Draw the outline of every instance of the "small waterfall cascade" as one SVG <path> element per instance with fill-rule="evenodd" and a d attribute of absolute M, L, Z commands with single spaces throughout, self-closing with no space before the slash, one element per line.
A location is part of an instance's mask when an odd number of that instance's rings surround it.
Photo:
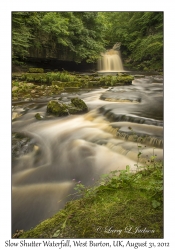
<path fill-rule="evenodd" d="M 98 71 L 107 72 L 122 72 L 124 71 L 122 62 L 120 54 L 120 51 L 118 51 L 114 49 L 111 49 L 102 54 L 102 56 L 98 61 Z"/>

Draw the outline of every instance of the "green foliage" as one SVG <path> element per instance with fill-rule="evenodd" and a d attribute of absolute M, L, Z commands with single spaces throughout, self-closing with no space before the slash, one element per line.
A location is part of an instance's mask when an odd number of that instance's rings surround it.
<path fill-rule="evenodd" d="M 25 21 L 26 16 L 26 12 L 13 12 L 12 15 L 12 56 L 15 61 L 16 59 L 16 58 L 20 57 L 24 58 L 27 54 L 28 56 L 28 49 L 30 46 L 31 41 L 32 37 L 30 30 L 30 28 L 26 26 Z"/>
<path fill-rule="evenodd" d="M 58 85 L 60 84 L 59 81 L 62 82 L 80 82 L 80 79 L 75 75 L 73 75 L 65 71 L 61 72 L 54 73 L 54 72 L 43 73 L 39 73 L 43 71 L 42 69 L 32 69 L 34 68 L 30 69 L 30 72 L 32 71 L 34 72 L 38 71 L 38 73 L 26 73 L 22 74 L 20 78 L 22 78 L 20 79 L 27 82 L 40 83 L 49 84 Z"/>
<path fill-rule="evenodd" d="M 81 62 L 82 60 L 86 60 L 88 62 L 92 62 L 96 61 L 102 51 L 104 51 L 104 42 L 103 38 L 102 31 L 103 24 L 98 21 L 96 12 L 13 12 L 12 17 L 12 46 L 13 54 L 15 58 L 27 56 L 31 51 L 37 51 L 37 53 L 45 53 L 50 56 L 54 56 L 58 54 L 60 57 L 60 51 L 63 58 L 71 58 L 77 62 Z"/>
<path fill-rule="evenodd" d="M 61 72 L 59 72 L 53 73 L 55 72 L 41 73 L 25 73 L 21 75 L 20 79 L 24 81 L 29 82 L 41 84 L 56 85 L 60 87 L 87 87 L 112 86 L 128 84 L 131 84 L 134 79 L 134 77 L 130 75 L 120 75 L 114 76 L 110 75 L 106 76 L 101 76 L 101 77 L 97 79 L 92 76 L 91 77 L 87 76 L 82 76 L 80 77 L 79 75 L 71 74 L 65 71 Z"/>
<path fill-rule="evenodd" d="M 163 12 L 99 12 L 98 16 L 101 21 L 105 23 L 105 38 L 108 42 L 108 46 L 111 47 L 117 42 L 121 42 L 121 50 L 123 57 L 127 59 L 132 65 L 136 65 L 140 64 L 140 68 L 139 66 L 138 69 L 148 68 L 159 69 L 163 68 Z M 150 61 L 149 65 L 144 63 L 146 61 Z M 155 62 L 159 62 L 156 66 Z M 154 58 L 154 60 L 151 59 Z"/>
<path fill-rule="evenodd" d="M 29 68 L 29 73 L 44 73 L 44 69 L 40 68 Z"/>
<path fill-rule="evenodd" d="M 64 60 L 67 59 L 79 62 L 85 60 L 88 62 L 95 62 L 99 57 L 101 52 L 105 51 L 105 47 L 110 48 L 117 42 L 121 42 L 121 49 L 122 55 L 127 61 L 133 65 L 138 65 L 139 63 L 138 69 L 154 67 L 159 69 L 163 67 L 163 12 L 12 12 L 12 54 L 13 60 L 23 59 L 27 56 L 34 52 L 38 55 L 44 54 L 48 57 L 54 57 L 57 55 Z M 145 60 L 150 63 L 145 64 Z"/>

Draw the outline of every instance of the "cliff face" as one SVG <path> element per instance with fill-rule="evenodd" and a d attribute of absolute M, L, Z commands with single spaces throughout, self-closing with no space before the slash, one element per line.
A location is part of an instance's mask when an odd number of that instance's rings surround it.
<path fill-rule="evenodd" d="M 19 58 L 19 62 L 23 62 L 22 63 L 20 67 L 18 63 L 16 66 L 14 62 L 13 65 L 12 70 L 13 72 L 20 71 L 24 71 L 29 70 L 27 69 L 31 67 L 42 68 L 47 72 L 48 71 L 62 71 L 63 69 L 69 71 L 92 72 L 97 70 L 97 63 L 87 63 L 84 59 L 80 62 L 76 62 L 75 54 L 67 49 L 67 48 L 60 47 L 54 48 L 50 46 L 51 47 L 45 47 L 39 48 L 35 47 L 31 47 L 28 52 L 28 56 L 25 59 Z"/>

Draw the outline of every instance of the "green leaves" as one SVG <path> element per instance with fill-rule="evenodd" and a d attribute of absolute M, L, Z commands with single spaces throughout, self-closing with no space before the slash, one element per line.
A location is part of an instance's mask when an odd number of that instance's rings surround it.
<path fill-rule="evenodd" d="M 39 27 L 40 23 L 40 15 L 35 12 L 12 12 L 12 58 L 15 60 L 19 58 L 23 59 L 27 56 L 29 55 L 29 49 L 33 43 L 35 39 L 35 34 L 34 30 Z"/>
<path fill-rule="evenodd" d="M 130 62 L 139 65 L 140 69 L 152 65 L 155 67 L 162 67 L 163 55 L 163 12 L 12 12 L 12 54 L 14 59 L 18 58 L 22 58 L 22 59 L 31 54 L 49 57 L 55 57 L 66 60 L 73 60 L 77 62 L 84 60 L 88 62 L 95 62 L 100 56 L 101 52 L 104 52 L 105 47 L 112 47 L 117 42 L 121 42 L 121 52 Z"/>
<path fill-rule="evenodd" d="M 34 54 L 45 54 L 50 57 L 58 55 L 61 60 L 62 56 L 68 60 L 74 60 L 79 63 L 83 60 L 90 62 L 96 61 L 102 51 L 104 51 L 104 42 L 102 33 L 103 31 L 103 24 L 98 21 L 97 14 L 96 12 L 13 12 L 12 17 L 12 41 L 13 57 L 19 58 L 27 56 L 32 52 Z"/>
<path fill-rule="evenodd" d="M 112 47 L 116 42 L 121 42 L 121 51 L 123 55 L 136 65 L 140 64 L 140 62 L 143 62 L 140 67 L 149 66 L 144 64 L 145 59 L 146 60 L 150 61 L 150 65 L 156 67 L 163 67 L 163 12 L 99 12 L 99 20 L 104 23 L 104 28 L 105 40 L 107 41 L 108 45 Z M 155 61 L 160 63 L 156 64 L 155 65 Z M 154 59 L 152 62 L 152 57 Z"/>

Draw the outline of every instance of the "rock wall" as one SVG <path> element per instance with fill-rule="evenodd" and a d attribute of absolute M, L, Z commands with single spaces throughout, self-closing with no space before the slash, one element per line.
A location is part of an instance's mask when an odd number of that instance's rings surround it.
<path fill-rule="evenodd" d="M 71 71 L 76 71 L 80 72 L 85 71 L 85 72 L 90 71 L 90 72 L 98 70 L 97 69 L 97 63 L 88 63 L 85 61 L 80 62 L 82 63 L 77 63 L 74 61 L 61 60 L 53 58 L 41 58 L 31 57 L 26 59 L 26 63 L 31 66 L 36 67 L 40 67 L 44 69 L 46 70 L 44 71 L 51 71 L 49 70 L 56 71 L 60 71 L 64 70 Z"/>

